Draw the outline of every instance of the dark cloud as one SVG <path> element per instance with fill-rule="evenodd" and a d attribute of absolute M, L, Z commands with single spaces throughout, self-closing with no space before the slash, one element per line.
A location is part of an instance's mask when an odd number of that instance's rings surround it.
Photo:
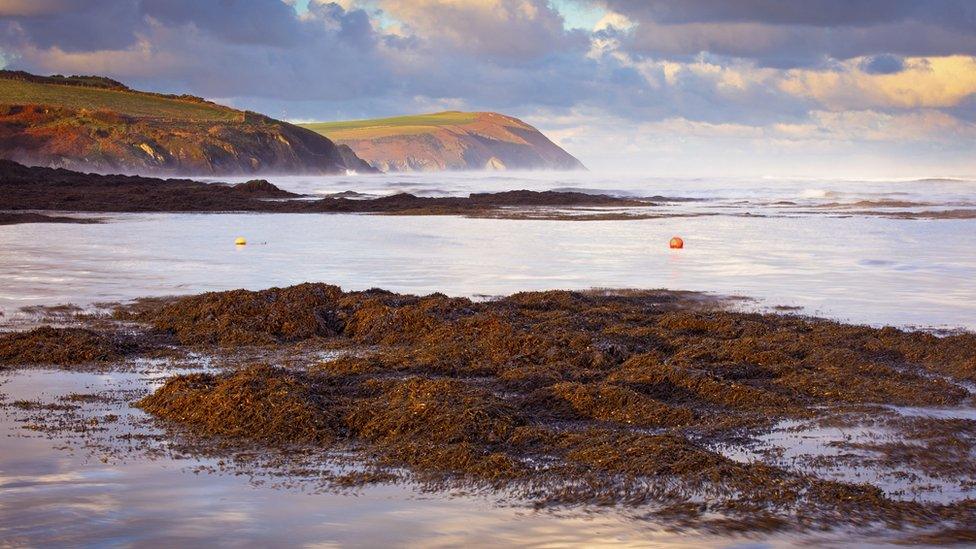
<path fill-rule="evenodd" d="M 0 18 L 0 32 L 8 43 L 32 44 L 44 48 L 56 47 L 68 52 L 123 48 L 135 43 L 137 30 L 143 26 L 142 15 L 138 1 L 92 0 L 85 2 L 61 0 L 57 2 L 47 1 L 39 2 L 38 10 L 22 9 Z"/>
<path fill-rule="evenodd" d="M 966 97 L 958 104 L 950 108 L 946 109 L 947 113 L 957 118 L 968 122 L 972 124 L 976 124 L 976 92 Z"/>
<path fill-rule="evenodd" d="M 606 6 L 638 23 L 626 45 L 639 55 L 679 58 L 704 52 L 753 59 L 760 65 L 778 68 L 819 66 L 830 58 L 842 59 L 887 53 L 905 56 L 976 54 L 976 3 L 971 0 L 931 0 L 925 2 L 902 0 L 739 0 L 732 2 L 716 0 L 684 0 L 680 2 L 657 0 L 603 0 Z"/>
<path fill-rule="evenodd" d="M 865 26 L 914 20 L 942 23 L 959 23 L 961 27 L 976 22 L 976 4 L 968 0 L 736 0 L 682 0 L 677 2 L 668 0 L 604 0 L 607 5 L 617 11 L 668 24 L 733 22 L 775 25 L 796 25 L 830 27 Z"/>
<path fill-rule="evenodd" d="M 140 36 L 149 32 L 154 21 L 169 26 L 191 26 L 224 43 L 273 45 L 277 46 L 294 45 L 302 38 L 294 9 L 280 1 L 265 0 L 36 0 L 38 9 L 32 9 L 27 5 L 5 14 L 1 7 L 3 33 L 9 38 L 18 37 L 25 43 L 42 48 L 55 47 L 68 52 L 120 49 L 133 45 Z"/>
<path fill-rule="evenodd" d="M 861 62 L 860 67 L 862 71 L 871 74 L 892 74 L 900 72 L 905 69 L 905 61 L 902 57 L 888 54 L 883 54 L 866 58 Z"/>
<path fill-rule="evenodd" d="M 65 9 L 70 2 L 66 0 L 6 0 L 0 3 L 0 17 L 35 16 L 56 13 Z"/>
<path fill-rule="evenodd" d="M 293 8 L 280 1 L 229 0 L 208 1 L 204 0 L 140 0 L 143 13 L 169 25 L 182 25 L 189 24 L 210 33 L 224 42 L 242 44 L 260 44 L 280 46 L 296 44 L 302 34 Z"/>
<path fill-rule="evenodd" d="M 66 3 L 61 11 L 34 16 L 0 17 L 0 44 L 12 68 L 45 72 L 96 72 L 151 90 L 192 93 L 213 97 L 247 96 L 331 100 L 352 96 L 374 94 L 396 87 L 387 58 L 379 53 L 384 38 L 374 31 L 367 13 L 361 10 L 346 10 L 335 4 L 314 4 L 307 17 L 299 17 L 292 7 L 278 0 L 79 0 Z"/>

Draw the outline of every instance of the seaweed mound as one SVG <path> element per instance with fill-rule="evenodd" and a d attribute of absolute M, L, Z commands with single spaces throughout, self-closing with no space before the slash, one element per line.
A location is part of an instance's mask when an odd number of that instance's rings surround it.
<path fill-rule="evenodd" d="M 120 337 L 110 337 L 87 329 L 75 328 L 56 328 L 45 326 L 30 331 L 5 334 L 0 337 L 0 364 L 28 364 L 73 365 L 94 362 L 106 362 L 120 359 L 134 350 L 134 345 Z"/>
<path fill-rule="evenodd" d="M 598 383 L 586 384 L 575 382 L 562 382 L 537 391 L 529 396 L 534 405 L 539 407 L 541 413 L 550 413 L 557 417 L 572 419 L 588 418 L 604 421 L 611 421 L 645 427 L 675 426 L 688 425 L 694 418 L 693 413 L 685 408 L 674 407 L 628 388 L 608 383 Z"/>
<path fill-rule="evenodd" d="M 590 431 L 566 437 L 565 444 L 570 448 L 568 459 L 588 467 L 611 473 L 648 476 L 712 477 L 719 481 L 726 477 L 732 478 L 726 473 L 748 469 L 716 453 L 705 450 L 682 437 L 674 434 L 650 435 L 637 433 L 624 436 L 598 431 Z"/>
<path fill-rule="evenodd" d="M 192 374 L 173 377 L 154 393 L 139 401 L 137 405 L 151 414 L 187 425 L 199 434 L 241 439 L 254 439 L 269 443 L 310 443 L 323 444 L 331 442 L 335 436 L 335 421 L 328 399 L 315 389 L 314 381 L 301 374 L 263 365 L 257 365 L 224 375 Z"/>
<path fill-rule="evenodd" d="M 177 299 L 160 307 L 134 312 L 134 318 L 150 324 L 156 329 L 171 333 L 184 345 L 220 345 L 224 346 L 263 345 L 298 341 L 318 336 L 325 337 L 334 336 L 342 331 L 342 326 L 335 314 L 336 301 L 343 292 L 336 286 L 307 283 L 286 288 L 276 288 L 260 291 L 237 290 L 228 292 L 213 292 Z"/>
<path fill-rule="evenodd" d="M 513 407 L 486 391 L 477 389 L 462 381 L 450 379 L 430 379 L 415 377 L 393 384 L 378 397 L 361 401 L 347 417 L 348 424 L 364 438 L 372 440 L 420 440 L 446 444 L 464 442 L 490 445 L 504 442 L 514 427 L 521 423 Z"/>
<path fill-rule="evenodd" d="M 378 456 L 386 463 L 397 466 L 407 466 L 420 475 L 445 475 L 473 478 L 485 482 L 507 482 L 525 472 L 518 460 L 510 455 L 507 440 L 524 420 L 514 407 L 487 391 L 459 380 L 443 378 L 435 379 L 413 377 L 402 381 L 377 383 L 383 387 L 377 396 L 355 401 L 345 419 L 350 429 L 361 438 L 372 443 Z"/>
<path fill-rule="evenodd" d="M 972 401 L 966 388 L 976 359 L 976 339 L 967 334 L 944 337 L 782 315 L 731 312 L 699 296 L 657 291 L 532 292 L 481 302 L 435 294 L 421 297 L 376 290 L 348 292 L 320 283 L 254 292 L 238 290 L 142 304 L 132 315 L 190 345 L 268 344 L 277 348 L 246 351 L 308 366 L 301 371 L 264 366 L 218 375 L 177 376 L 140 403 L 150 414 L 183 424 L 199 433 L 284 445 L 308 443 L 350 452 L 379 468 L 436 485 L 490 486 L 541 504 L 663 504 L 677 516 L 705 521 L 717 514 L 736 515 L 750 528 L 775 528 L 786 524 L 876 523 L 933 525 L 945 519 L 964 526 L 976 524 L 970 503 L 935 504 L 898 500 L 876 486 L 828 480 L 822 474 L 828 460 L 788 464 L 771 452 L 747 463 L 722 454 L 722 448 L 751 445 L 786 422 L 844 422 L 870 409 L 889 428 L 899 420 L 889 406 L 961 405 Z M 891 464 L 907 464 L 962 481 L 976 477 L 976 445 L 976 428 L 957 422 L 940 426 L 927 417 L 922 428 L 899 427 L 899 443 L 872 449 Z M 325 348 L 351 351 L 326 362 L 307 354 Z"/>

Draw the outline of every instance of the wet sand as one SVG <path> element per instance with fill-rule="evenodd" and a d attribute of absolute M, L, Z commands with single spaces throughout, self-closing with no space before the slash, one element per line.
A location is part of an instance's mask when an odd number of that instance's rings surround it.
<path fill-rule="evenodd" d="M 218 460 L 231 472 L 268 471 L 276 478 L 329 490 L 407 482 L 435 491 L 474 490 L 515 506 L 556 510 L 613 508 L 672 528 L 723 533 L 806 532 L 873 528 L 904 541 L 946 542 L 972 540 L 976 519 L 972 501 L 976 470 L 972 384 L 976 379 L 976 335 L 937 337 L 929 333 L 862 327 L 796 316 L 729 312 L 726 302 L 686 291 L 526 292 L 483 302 L 434 294 L 423 298 L 381 291 L 343 292 L 332 285 L 308 284 L 281 289 L 211 293 L 181 298 L 150 299 L 116 309 L 111 317 L 77 315 L 71 328 L 44 328 L 0 337 L 0 362 L 10 369 L 56 366 L 74 371 L 122 371 L 149 359 L 179 369 L 154 391 L 123 394 L 119 407 L 131 402 L 154 417 L 166 435 L 125 440 L 124 452 L 171 450 Z M 79 412 L 100 398 L 78 397 L 53 405 L 26 401 L 8 393 L 5 408 L 32 417 L 37 430 L 83 432 L 102 424 Z M 882 435 L 840 437 L 810 451 L 791 456 L 790 439 L 830 438 L 830 429 L 851 433 L 869 430 Z M 101 446 L 119 448 L 111 436 Z"/>

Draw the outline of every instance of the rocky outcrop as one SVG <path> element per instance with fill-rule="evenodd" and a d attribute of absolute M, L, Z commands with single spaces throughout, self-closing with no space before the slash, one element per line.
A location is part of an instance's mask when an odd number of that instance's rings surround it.
<path fill-rule="evenodd" d="M 586 169 L 578 160 L 553 142 L 535 128 L 518 119 L 496 113 L 484 112 L 476 113 L 446 112 L 434 114 L 338 123 L 311 123 L 303 126 L 318 132 L 338 143 L 348 145 L 357 156 L 384 171 L 498 170 L 569 170 Z"/>
<path fill-rule="evenodd" d="M 0 158 L 0 212 L 33 213 L 40 211 L 72 212 L 255 212 L 278 213 L 364 213 L 414 215 L 462 215 L 488 217 L 513 217 L 519 215 L 515 208 L 528 207 L 536 218 L 541 218 L 540 208 L 549 206 L 561 209 L 579 206 L 589 208 L 638 208 L 654 205 L 649 201 L 575 192 L 517 190 L 494 193 L 474 193 L 467 197 L 421 197 L 405 193 L 364 199 L 347 195 L 315 198 L 282 190 L 266 180 L 257 179 L 238 184 L 206 183 L 189 179 L 164 179 L 144 176 L 89 174 L 58 168 L 30 167 Z M 31 218 L 6 218 L 8 223 L 29 222 Z"/>
<path fill-rule="evenodd" d="M 25 73 L 0 71 L 0 157 L 28 164 L 97 172 L 163 174 L 181 173 L 211 175 L 262 173 L 335 173 L 376 171 L 351 151 L 312 131 L 255 113 L 232 109 L 190 96 L 172 96 L 134 91 L 117 82 L 99 77 L 39 77 Z"/>
<path fill-rule="evenodd" d="M 347 144 L 338 144 L 337 147 L 340 155 L 347 170 L 353 172 L 362 172 L 369 173 L 378 171 L 378 170 L 365 161 L 358 157 L 354 151 Z"/>

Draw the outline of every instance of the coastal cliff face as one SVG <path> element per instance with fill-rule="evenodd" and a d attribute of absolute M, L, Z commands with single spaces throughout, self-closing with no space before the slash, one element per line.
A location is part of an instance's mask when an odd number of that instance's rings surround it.
<path fill-rule="evenodd" d="M 351 151 L 312 131 L 251 112 L 232 109 L 191 96 L 174 96 L 134 91 L 113 80 L 97 77 L 42 77 L 19 72 L 0 71 L 0 157 L 31 165 L 62 167 L 89 171 L 137 173 L 239 174 L 269 172 L 288 173 L 342 173 L 348 171 L 375 171 Z"/>
<path fill-rule="evenodd" d="M 338 143 L 347 145 L 361 158 L 383 171 L 501 170 L 570 170 L 585 169 L 581 162 L 554 143 L 535 128 L 516 118 L 489 112 L 469 113 L 452 111 L 443 113 L 370 120 L 304 124 L 303 127 L 316 131 Z"/>

